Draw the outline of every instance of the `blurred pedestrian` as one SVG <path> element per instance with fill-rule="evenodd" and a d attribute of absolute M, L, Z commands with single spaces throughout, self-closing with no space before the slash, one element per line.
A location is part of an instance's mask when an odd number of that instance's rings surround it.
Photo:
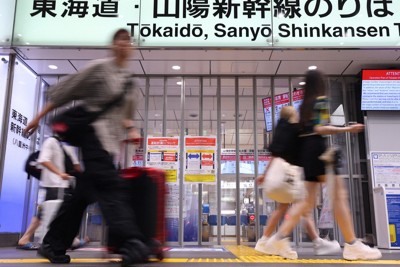
<path fill-rule="evenodd" d="M 57 136 L 52 136 L 45 140 L 42 145 L 37 162 L 43 166 L 39 184 L 45 195 L 44 201 L 52 200 L 63 199 L 65 195 L 71 195 L 71 180 L 74 179 L 72 175 L 81 172 L 79 161 L 74 152 L 73 148 L 61 142 L 60 138 Z M 17 249 L 30 250 L 38 249 L 38 245 L 32 242 L 31 241 L 32 236 L 39 227 L 40 226 L 43 212 L 43 207 L 39 204 L 37 215 L 33 217 L 29 226 L 23 236 L 19 239 Z M 86 242 L 75 238 L 73 243 L 73 247 L 83 246 Z"/>
<path fill-rule="evenodd" d="M 327 148 L 325 135 L 337 134 L 346 132 L 355 133 L 361 132 L 364 128 L 364 124 L 356 124 L 344 127 L 337 127 L 329 125 L 329 116 L 328 101 L 325 95 L 325 82 L 323 74 L 316 70 L 306 72 L 304 94 L 304 99 L 300 109 L 300 145 L 300 164 L 304 169 L 307 193 L 307 198 L 293 205 L 288 212 L 288 217 L 279 228 L 277 233 L 270 238 L 265 245 L 268 254 L 277 255 L 291 259 L 297 259 L 297 253 L 291 249 L 287 236 L 291 233 L 293 229 L 303 215 L 308 214 L 315 206 L 317 193 L 320 188 L 320 183 L 325 182 L 327 178 L 335 179 L 333 183 L 335 188 L 332 201 L 334 214 L 336 220 L 345 240 L 343 255 L 344 259 L 351 260 L 372 260 L 381 258 L 381 252 L 376 248 L 372 248 L 364 244 L 356 238 L 348 201 L 348 194 L 344 184 L 343 178 L 337 175 L 334 177 L 327 177 L 325 171 L 325 164 L 319 157 L 325 152 Z"/>
<path fill-rule="evenodd" d="M 269 149 L 272 155 L 271 164 L 275 157 L 279 157 L 291 164 L 299 166 L 299 155 L 299 130 L 299 117 L 296 109 L 292 106 L 284 106 L 280 113 L 280 118 L 276 127 L 273 139 Z M 308 236 L 313 241 L 314 255 L 330 255 L 338 253 L 341 251 L 340 244 L 336 241 L 330 241 L 320 238 L 310 212 L 303 216 L 303 220 Z M 280 220 L 282 219 L 289 207 L 290 203 L 278 203 L 277 207 L 268 219 L 268 221 L 262 237 L 257 242 L 255 248 L 257 251 L 268 254 L 268 250 L 265 248 L 265 244 L 274 232 Z M 261 185 L 264 181 L 265 174 L 257 178 L 257 183 Z M 266 173 L 268 170 L 267 166 Z"/>
<path fill-rule="evenodd" d="M 129 32 L 123 28 L 115 32 L 112 41 L 111 49 L 114 54 L 111 58 L 96 60 L 83 70 L 70 76 L 48 90 L 48 102 L 41 112 L 28 124 L 24 132 L 29 135 L 38 127 L 40 119 L 52 110 L 77 99 L 90 111 L 97 111 L 105 109 L 110 100 L 122 95 L 120 102 L 107 109 L 89 128 L 82 138 L 81 150 L 84 169 L 83 175 L 79 178 L 71 199 L 64 201 L 56 217 L 51 224 L 48 232 L 38 253 L 53 263 L 70 263 L 70 257 L 66 255 L 66 251 L 78 231 L 84 211 L 89 204 L 97 201 L 110 231 L 124 241 L 118 251 L 122 256 L 122 264 L 126 266 L 135 263 L 147 261 L 149 251 L 145 243 L 146 241 L 137 226 L 133 211 L 123 203 L 122 180 L 114 163 L 120 152 L 120 142 L 127 137 L 132 138 L 137 137 L 137 132 L 134 127 L 133 117 L 139 98 L 138 92 L 131 83 L 132 73 L 128 70 L 128 65 L 133 49 Z"/>

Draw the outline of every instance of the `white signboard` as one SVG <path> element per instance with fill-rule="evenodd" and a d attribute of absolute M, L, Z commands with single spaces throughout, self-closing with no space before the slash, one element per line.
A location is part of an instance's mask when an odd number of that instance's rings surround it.
<path fill-rule="evenodd" d="M 159 168 L 165 170 L 166 174 L 166 182 L 175 183 L 178 181 L 179 153 L 179 137 L 148 137 L 147 142 L 147 166 L 152 167 Z"/>
<path fill-rule="evenodd" d="M 373 187 L 375 188 L 380 186 L 388 190 L 392 188 L 400 188 L 400 152 L 371 152 L 370 158 L 371 160 L 372 177 Z"/>
<path fill-rule="evenodd" d="M 391 47 L 399 45 L 400 27 L 400 1 L 389 1 L 355 0 L 351 1 L 321 0 L 272 1 L 267 0 L 120 0 L 24 0 L 17 3 L 13 45 L 50 45 L 97 46 L 108 45 L 111 33 L 119 28 L 129 28 L 139 46 L 146 47 L 187 46 L 200 47 L 335 47 Z"/>
<path fill-rule="evenodd" d="M 199 136 L 195 137 L 189 136 L 185 136 L 185 159 L 184 180 L 185 182 L 208 183 L 212 182 L 216 182 L 216 136 Z"/>

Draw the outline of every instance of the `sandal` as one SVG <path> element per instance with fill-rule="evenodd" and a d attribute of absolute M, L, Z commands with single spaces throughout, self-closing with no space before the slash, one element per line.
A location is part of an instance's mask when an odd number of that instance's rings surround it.
<path fill-rule="evenodd" d="M 39 249 L 39 245 L 37 245 L 31 242 L 29 242 L 23 245 L 17 245 L 16 247 L 17 249 L 26 250 L 37 250 Z"/>

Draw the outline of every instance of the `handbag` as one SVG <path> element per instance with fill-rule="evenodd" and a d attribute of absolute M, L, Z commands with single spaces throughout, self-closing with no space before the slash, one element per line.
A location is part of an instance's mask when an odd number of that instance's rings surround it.
<path fill-rule="evenodd" d="M 104 113 L 112 107 L 116 105 L 122 101 L 125 94 L 128 88 L 132 85 L 132 81 L 129 79 L 124 85 L 124 91 L 119 95 L 107 103 L 101 110 L 94 112 L 88 111 L 84 105 L 78 105 L 68 109 L 58 114 L 52 119 L 51 123 L 51 127 L 54 132 L 64 141 L 68 143 L 73 146 L 81 146 L 84 141 L 83 136 L 89 131 L 92 126 L 91 125 L 100 115 Z"/>
<path fill-rule="evenodd" d="M 302 199 L 306 197 L 306 191 L 303 179 L 303 169 L 298 166 L 290 164 L 280 157 L 276 157 L 271 161 L 265 174 L 263 186 L 263 191 L 266 196 L 271 199 L 281 203 L 290 203 L 295 202 Z"/>

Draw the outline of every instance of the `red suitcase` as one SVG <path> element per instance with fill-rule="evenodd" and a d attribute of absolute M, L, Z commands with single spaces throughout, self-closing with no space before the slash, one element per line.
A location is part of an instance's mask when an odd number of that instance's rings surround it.
<path fill-rule="evenodd" d="M 126 184 L 125 187 L 126 191 L 125 196 L 125 200 L 129 206 L 133 209 L 138 226 L 145 237 L 151 240 L 150 246 L 152 250 L 151 253 L 161 260 L 163 259 L 163 250 L 162 246 L 165 242 L 166 233 L 165 224 L 165 192 L 166 188 L 165 181 L 165 172 L 159 169 L 146 167 L 129 167 L 131 168 L 122 169 L 120 174 Z M 109 232 L 108 239 L 108 246 L 111 251 L 116 251 L 112 248 L 118 247 L 118 241 Z"/>

